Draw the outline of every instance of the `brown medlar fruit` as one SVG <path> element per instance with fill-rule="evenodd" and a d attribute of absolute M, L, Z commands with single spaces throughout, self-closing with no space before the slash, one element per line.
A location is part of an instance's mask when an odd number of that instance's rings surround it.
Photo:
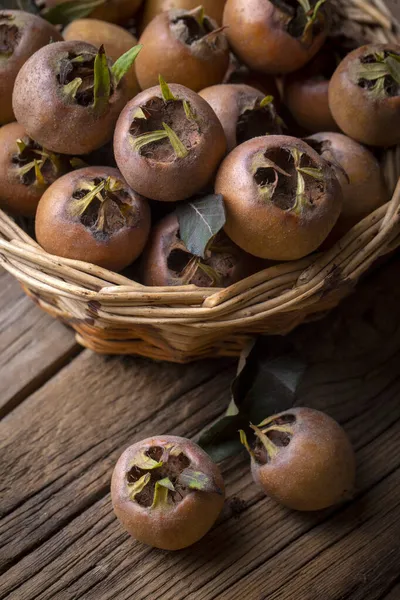
<path fill-rule="evenodd" d="M 69 24 L 63 31 L 63 36 L 65 41 L 80 41 L 89 43 L 98 49 L 103 45 L 106 53 L 114 63 L 121 56 L 137 44 L 137 39 L 127 30 L 122 27 L 106 21 L 102 21 L 90 18 L 87 19 L 78 19 Z M 126 73 L 125 80 L 129 90 L 129 99 L 135 96 L 140 90 L 134 67 Z"/>
<path fill-rule="evenodd" d="M 148 286 L 177 286 L 193 284 L 199 287 L 218 287 L 225 288 L 245 278 L 266 267 L 260 260 L 247 254 L 235 244 L 221 231 L 214 237 L 207 247 L 204 258 L 192 255 L 180 237 L 179 230 L 179 221 L 176 214 L 172 213 L 163 218 L 153 229 L 149 237 L 149 241 L 142 257 L 142 282 Z"/>
<path fill-rule="evenodd" d="M 303 140 L 309 145 L 332 167 L 342 188 L 343 194 L 343 204 L 341 213 L 338 220 L 333 229 L 324 243 L 324 247 L 328 247 L 338 240 L 355 225 L 390 199 L 388 190 L 384 180 L 382 170 L 378 161 L 368 149 L 343 134 L 326 132 L 315 134 Z"/>
<path fill-rule="evenodd" d="M 228 43 L 224 32 L 218 28 L 217 23 L 204 14 L 202 6 L 192 11 L 182 10 L 173 10 L 162 13 L 153 19 L 144 31 L 140 38 L 140 43 L 143 49 L 136 63 L 136 72 L 139 83 L 143 90 L 157 85 L 159 73 L 169 82 L 183 85 L 195 91 L 222 82 L 229 63 L 229 52 Z"/>
<path fill-rule="evenodd" d="M 129 184 L 139 192 L 154 200 L 175 202 L 191 197 L 208 184 L 224 155 L 226 148 L 226 141 L 223 129 L 217 117 L 207 102 L 194 92 L 182 86 L 173 84 L 169 86 L 161 79 L 162 84 L 144 91 L 129 102 L 122 112 L 117 123 L 114 139 L 115 156 L 119 169 Z"/>
<path fill-rule="evenodd" d="M 204 536 L 214 524 L 222 509 L 225 495 L 224 484 L 219 468 L 199 446 L 188 439 L 172 436 L 159 436 L 143 440 L 127 448 L 118 460 L 112 476 L 111 495 L 114 511 L 118 519 L 129 534 L 139 541 L 154 547 L 166 550 L 178 550 L 192 545 Z"/>
<path fill-rule="evenodd" d="M 227 27 L 226 34 L 234 51 L 241 60 L 252 69 L 263 72 L 276 74 L 292 72 L 302 67 L 318 52 L 326 38 L 329 25 L 324 1 L 316 0 L 227 0 L 224 11 L 223 24 Z"/>
<path fill-rule="evenodd" d="M 104 145 L 111 139 L 118 115 L 129 98 L 129 89 L 125 82 L 124 76 L 141 47 L 135 47 L 121 58 L 123 65 L 119 60 L 113 65 L 111 60 L 106 57 L 103 46 L 98 50 L 92 45 L 77 41 L 53 43 L 39 50 L 23 65 L 16 79 L 13 94 L 13 107 L 18 122 L 22 124 L 30 137 L 52 151 L 68 154 L 86 154 Z"/>
<path fill-rule="evenodd" d="M 88 16 L 91 18 L 109 22 L 123 24 L 134 15 L 135 15 L 142 4 L 143 0 L 104 0 L 104 2 L 92 10 Z M 62 4 L 68 4 L 70 0 L 39 0 L 38 4 L 41 4 L 42 12 L 45 16 L 47 9 L 51 9 Z"/>
<path fill-rule="evenodd" d="M 343 428 L 329 416 L 319 411 L 306 408 L 294 408 L 268 418 L 257 427 L 251 426 L 257 439 L 251 448 L 243 431 L 240 436 L 251 456 L 253 478 L 266 494 L 278 502 L 294 510 L 307 511 L 321 510 L 350 499 L 353 495 L 355 484 L 355 457 L 353 448 Z"/>
<path fill-rule="evenodd" d="M 13 122 L 0 128 L 0 206 L 13 214 L 28 217 L 34 217 L 39 200 L 47 188 L 57 179 L 71 168 L 67 157 L 55 154 L 47 150 L 35 142 L 27 135 L 20 124 Z"/>
<path fill-rule="evenodd" d="M 224 84 L 206 88 L 198 93 L 212 108 L 222 124 L 227 140 L 227 152 L 244 142 L 255 137 L 282 133 L 282 122 L 275 109 L 273 96 L 266 96 L 258 90 L 246 85 Z"/>
<path fill-rule="evenodd" d="M 217 174 L 215 192 L 223 195 L 226 212 L 225 231 L 236 244 L 247 252 L 261 258 L 282 261 L 302 258 L 317 249 L 330 232 L 339 217 L 342 204 L 342 193 L 340 185 L 331 167 L 305 142 L 288 136 L 266 136 L 252 139 L 235 148 L 224 160 Z"/>
<path fill-rule="evenodd" d="M 344 133 L 360 142 L 374 146 L 390 146 L 400 143 L 400 44 L 370 44 L 357 49 L 347 55 L 339 65 L 332 77 L 329 87 L 329 106 L 335 120 Z"/>
<path fill-rule="evenodd" d="M 202 6 L 206 14 L 220 25 L 222 24 L 222 18 L 225 2 L 225 0 L 152 0 L 146 0 L 144 7 L 143 15 L 140 24 L 141 31 L 160 13 L 174 9 L 179 9 L 192 10 L 196 8 L 200 5 Z"/>
<path fill-rule="evenodd" d="M 146 243 L 150 229 L 150 211 L 147 201 L 128 186 L 117 169 L 106 167 L 87 167 L 64 175 L 49 187 L 40 200 L 36 216 L 36 235 L 38 243 L 49 253 L 62 257 L 84 261 L 115 271 L 120 271 L 132 263 L 141 253 Z"/>
<path fill-rule="evenodd" d="M 12 93 L 16 77 L 22 66 L 31 55 L 51 41 L 57 41 L 62 39 L 61 34 L 50 24 L 36 15 L 17 10 L 0 10 L 0 79 L 1 83 L 0 90 L 0 125 L 13 121 L 14 115 L 12 105 Z"/>

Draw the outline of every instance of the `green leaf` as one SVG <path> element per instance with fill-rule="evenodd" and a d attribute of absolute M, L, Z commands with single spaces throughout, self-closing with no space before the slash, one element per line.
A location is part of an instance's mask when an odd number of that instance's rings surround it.
<path fill-rule="evenodd" d="M 392 77 L 396 83 L 400 85 L 400 62 L 396 59 L 390 56 L 385 59 L 385 62 Z"/>
<path fill-rule="evenodd" d="M 129 496 L 131 500 L 134 500 L 136 496 L 137 495 L 143 491 L 143 490 L 147 485 L 150 481 L 151 477 L 150 473 L 145 473 L 139 480 L 132 484 L 128 484 L 129 492 Z"/>
<path fill-rule="evenodd" d="M 99 49 L 94 62 L 94 101 L 93 105 L 94 111 L 101 115 L 107 110 L 111 89 L 110 71 L 108 65 L 107 58 L 103 44 Z"/>
<path fill-rule="evenodd" d="M 173 94 L 170 89 L 168 85 L 162 76 L 163 75 L 159 75 L 159 82 L 161 90 L 162 95 L 165 102 L 172 101 L 176 101 L 177 99 Z"/>
<path fill-rule="evenodd" d="M 195 199 L 178 205 L 176 211 L 179 222 L 180 232 L 180 237 L 189 252 L 195 256 L 204 257 L 206 248 L 210 240 L 222 229 L 225 224 L 226 220 L 225 208 L 222 195 L 210 194 L 199 199 Z"/>
<path fill-rule="evenodd" d="M 96 8 L 104 4 L 106 0 L 69 0 L 50 8 L 42 11 L 41 16 L 49 22 L 55 25 L 63 25 L 65 26 L 75 20 L 87 17 Z"/>
<path fill-rule="evenodd" d="M 204 492 L 209 493 L 214 493 L 222 495 L 222 490 L 215 484 L 214 479 L 201 472 L 188 468 L 179 475 L 178 481 L 181 485 L 190 489 Z"/>
<path fill-rule="evenodd" d="M 220 419 L 201 433 L 199 438 L 198 443 L 207 453 L 211 457 L 214 462 L 220 462 L 243 451 L 238 432 L 248 426 L 248 420 L 241 416 L 237 415 L 232 417 L 225 416 Z"/>
<path fill-rule="evenodd" d="M 119 57 L 112 67 L 111 70 L 114 77 L 115 83 L 116 88 L 121 80 L 131 68 L 140 52 L 142 50 L 143 46 L 139 44 L 135 46 Z"/>
<path fill-rule="evenodd" d="M 165 123 L 163 123 L 163 127 L 167 134 L 170 142 L 173 148 L 175 155 L 179 158 L 185 158 L 189 153 L 188 151 L 175 132 Z"/>
<path fill-rule="evenodd" d="M 131 139 L 132 146 L 134 150 L 140 153 L 141 149 L 147 145 L 151 143 L 157 142 L 162 140 L 168 138 L 168 133 L 164 130 L 157 130 L 152 132 L 142 134 L 136 137 Z"/>

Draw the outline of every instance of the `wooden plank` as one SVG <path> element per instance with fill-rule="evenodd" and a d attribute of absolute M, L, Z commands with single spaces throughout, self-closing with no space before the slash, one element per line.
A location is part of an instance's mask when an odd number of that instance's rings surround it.
<path fill-rule="evenodd" d="M 85 352 L 4 420 L 2 461 L 0 542 L 3 568 L 9 567 L 0 585 L 0 597 L 32 600 L 85 598 L 118 599 L 223 599 L 242 579 L 268 572 L 275 559 L 308 535 L 318 537 L 318 546 L 310 545 L 309 561 L 339 542 L 330 528 L 330 511 L 307 516 L 287 511 L 265 498 L 251 482 L 247 462 L 242 456 L 223 466 L 230 497 L 219 525 L 200 543 L 185 552 L 166 554 L 137 544 L 122 531 L 112 513 L 109 495 L 109 480 L 115 460 L 125 446 L 145 436 L 161 432 L 192 436 L 223 410 L 228 398 L 228 386 L 234 370 L 230 363 L 213 361 L 191 365 L 163 365 L 137 359 L 109 360 Z M 327 411 L 344 423 L 358 450 L 360 495 L 352 505 L 334 509 L 333 518 L 341 522 L 341 514 L 359 514 L 370 493 L 376 512 L 375 523 L 385 528 L 386 478 L 391 486 L 400 464 L 400 330 L 398 265 L 394 264 L 382 269 L 372 291 L 367 284 L 328 320 L 302 328 L 291 338 L 302 347 L 312 364 L 305 379 L 299 400 Z M 392 552 L 391 538 L 377 536 L 382 554 Z M 330 577 L 342 581 L 343 564 Z M 384 567 L 378 581 L 386 586 L 387 572 Z M 394 513 L 391 517 L 394 532 L 400 524 Z M 367 527 L 369 516 L 359 522 Z"/>
<path fill-rule="evenodd" d="M 42 311 L 26 296 L 16 280 L 4 270 L 0 268 L 0 417 L 7 413 L 26 397 L 39 387 L 73 357 L 78 353 L 79 347 L 76 343 L 72 331 Z"/>

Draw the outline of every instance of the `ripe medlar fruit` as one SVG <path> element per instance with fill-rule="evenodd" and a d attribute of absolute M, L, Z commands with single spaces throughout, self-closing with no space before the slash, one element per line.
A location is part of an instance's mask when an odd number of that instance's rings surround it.
<path fill-rule="evenodd" d="M 7 123 L 14 120 L 14 115 L 12 105 L 12 93 L 16 77 L 23 64 L 29 59 L 31 55 L 51 41 L 57 41 L 62 39 L 61 34 L 51 25 L 43 19 L 30 13 L 16 10 L 0 10 L 0 79 L 1 83 L 0 90 L 0 125 Z"/>
<path fill-rule="evenodd" d="M 93 45 L 97 50 L 103 45 L 107 55 L 114 63 L 121 56 L 137 44 L 137 39 L 128 31 L 122 27 L 108 22 L 90 18 L 91 19 L 78 19 L 69 24 L 63 31 L 63 36 L 65 41 L 79 41 L 86 42 Z M 126 73 L 125 80 L 129 90 L 129 99 L 135 96 L 140 90 L 134 67 Z"/>
<path fill-rule="evenodd" d="M 322 49 L 306 66 L 299 70 L 286 76 L 283 82 L 283 100 L 297 123 L 307 131 L 313 132 L 328 131 L 337 131 L 338 127 L 332 116 L 329 106 L 328 95 L 329 82 L 337 66 L 337 56 L 330 45 Z"/>
<path fill-rule="evenodd" d="M 173 84 L 169 86 L 161 79 L 162 84 L 144 91 L 129 102 L 121 113 L 117 123 L 114 139 L 115 156 L 119 169 L 129 184 L 140 193 L 153 200 L 172 202 L 183 200 L 195 194 L 208 184 L 225 153 L 226 141 L 223 129 L 217 117 L 207 102 L 194 92 L 182 86 Z"/>
<path fill-rule="evenodd" d="M 28 217 L 34 217 L 38 203 L 45 190 L 58 178 L 69 170 L 70 166 L 67 157 L 54 154 L 33 141 L 25 132 L 21 125 L 15 122 L 0 127 L 0 206 L 13 214 Z"/>
<path fill-rule="evenodd" d="M 111 60 L 106 57 L 103 46 L 98 50 L 93 46 L 84 42 L 71 41 L 51 44 L 36 52 L 22 67 L 16 79 L 13 94 L 13 107 L 17 119 L 24 127 L 30 137 L 52 151 L 68 154 L 86 154 L 102 146 L 111 139 L 118 115 L 129 98 L 129 90 L 123 77 L 140 49 L 136 47 L 121 57 L 123 64 L 118 61 L 113 65 Z"/>
<path fill-rule="evenodd" d="M 205 99 L 212 108 L 222 124 L 227 140 L 227 153 L 245 141 L 262 135 L 282 134 L 282 121 L 277 115 L 274 104 L 274 97 L 265 95 L 258 90 L 246 85 L 224 84 L 206 88 L 198 94 Z"/>
<path fill-rule="evenodd" d="M 315 134 L 303 140 L 309 145 L 332 167 L 342 188 L 343 194 L 343 207 L 338 220 L 333 229 L 324 243 L 324 247 L 328 247 L 339 239 L 360 221 L 390 199 L 379 162 L 369 150 L 355 141 L 342 134 L 329 132 Z"/>
<path fill-rule="evenodd" d="M 40 200 L 36 216 L 36 235 L 38 243 L 48 252 L 57 256 L 89 262 L 114 271 L 120 271 L 132 263 L 141 253 L 146 243 L 150 229 L 150 211 L 147 201 L 128 186 L 117 169 L 106 167 L 87 167 L 64 175 L 49 187 Z"/>
<path fill-rule="evenodd" d="M 252 426 L 256 437 L 255 443 L 252 448 L 247 442 L 245 434 L 241 431 L 241 437 L 251 456 L 253 478 L 266 494 L 285 506 L 295 510 L 306 511 L 320 510 L 350 499 L 354 493 L 355 479 L 355 457 L 353 448 L 343 428 L 329 416 L 319 411 L 307 408 L 295 408 L 266 419 L 258 427 Z"/>
<path fill-rule="evenodd" d="M 223 195 L 226 211 L 225 231 L 236 244 L 250 254 L 270 260 L 295 260 L 303 257 L 317 249 L 336 223 L 342 206 L 342 194 L 340 185 L 332 169 L 315 151 L 303 141 L 287 136 L 266 136 L 252 139 L 235 148 L 224 160 L 217 174 L 215 192 Z"/>
<path fill-rule="evenodd" d="M 146 28 L 140 38 L 143 49 L 136 63 L 136 73 L 142 90 L 157 85 L 159 73 L 168 81 L 183 85 L 195 91 L 222 82 L 229 63 L 229 52 L 228 43 L 224 32 L 218 28 L 217 23 L 204 14 L 202 6 L 192 11 L 182 10 L 173 10 L 162 13 L 153 19 Z"/>
<path fill-rule="evenodd" d="M 190 253 L 179 235 L 179 221 L 176 214 L 172 213 L 163 218 L 153 229 L 142 258 L 142 282 L 148 286 L 177 286 L 193 284 L 199 287 L 227 287 L 241 280 L 266 267 L 261 261 L 247 254 L 229 239 L 224 232 L 219 232 L 212 240 L 206 249 L 205 258 L 198 257 Z"/>
<path fill-rule="evenodd" d="M 201 4 L 206 14 L 220 25 L 222 24 L 222 18 L 225 2 L 225 0 L 202 0 L 200 3 L 199 0 L 146 0 L 144 7 L 143 15 L 140 24 L 141 31 L 160 13 L 174 9 L 179 9 L 192 10 L 196 8 Z"/>
<path fill-rule="evenodd" d="M 115 514 L 127 532 L 137 540 L 154 547 L 166 550 L 178 550 L 192 545 L 204 536 L 214 524 L 222 509 L 225 495 L 224 484 L 219 468 L 199 446 L 188 439 L 172 436 L 159 436 L 146 439 L 131 446 L 121 455 L 114 469 L 111 486 L 111 496 Z"/>
<path fill-rule="evenodd" d="M 344 133 L 362 143 L 377 146 L 390 146 L 400 143 L 400 44 L 370 44 L 357 49 L 347 55 L 339 65 L 332 77 L 329 87 L 329 104 L 333 117 Z"/>
<path fill-rule="evenodd" d="M 292 72 L 302 67 L 318 52 L 326 38 L 328 30 L 328 19 L 324 1 L 310 0 L 227 0 L 224 12 L 223 23 L 227 28 L 226 34 L 234 51 L 241 60 L 252 69 L 275 74 Z"/>
<path fill-rule="evenodd" d="M 96 7 L 90 12 L 89 17 L 103 21 L 115 23 L 123 24 L 130 18 L 135 15 L 142 4 L 143 0 L 105 0 L 104 3 Z M 50 9 L 61 4 L 65 4 L 69 2 L 69 0 L 40 0 L 42 10 Z"/>

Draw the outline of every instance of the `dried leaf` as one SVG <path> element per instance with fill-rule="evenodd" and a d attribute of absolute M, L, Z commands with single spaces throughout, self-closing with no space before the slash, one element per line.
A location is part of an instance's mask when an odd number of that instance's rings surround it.
<path fill-rule="evenodd" d="M 115 83 L 116 88 L 121 80 L 131 68 L 140 52 L 142 50 L 143 46 L 139 44 L 135 46 L 119 57 L 112 67 L 111 70 L 114 77 Z"/>
<path fill-rule="evenodd" d="M 106 0 L 69 0 L 41 12 L 41 16 L 49 22 L 55 25 L 63 25 L 65 26 L 77 19 L 85 18 L 96 8 L 104 4 Z"/>
<path fill-rule="evenodd" d="M 176 213 L 179 221 L 180 233 L 180 237 L 189 252 L 195 256 L 205 257 L 205 251 L 209 241 L 224 227 L 226 220 L 225 208 L 222 195 L 211 194 L 202 198 L 177 205 Z"/>

